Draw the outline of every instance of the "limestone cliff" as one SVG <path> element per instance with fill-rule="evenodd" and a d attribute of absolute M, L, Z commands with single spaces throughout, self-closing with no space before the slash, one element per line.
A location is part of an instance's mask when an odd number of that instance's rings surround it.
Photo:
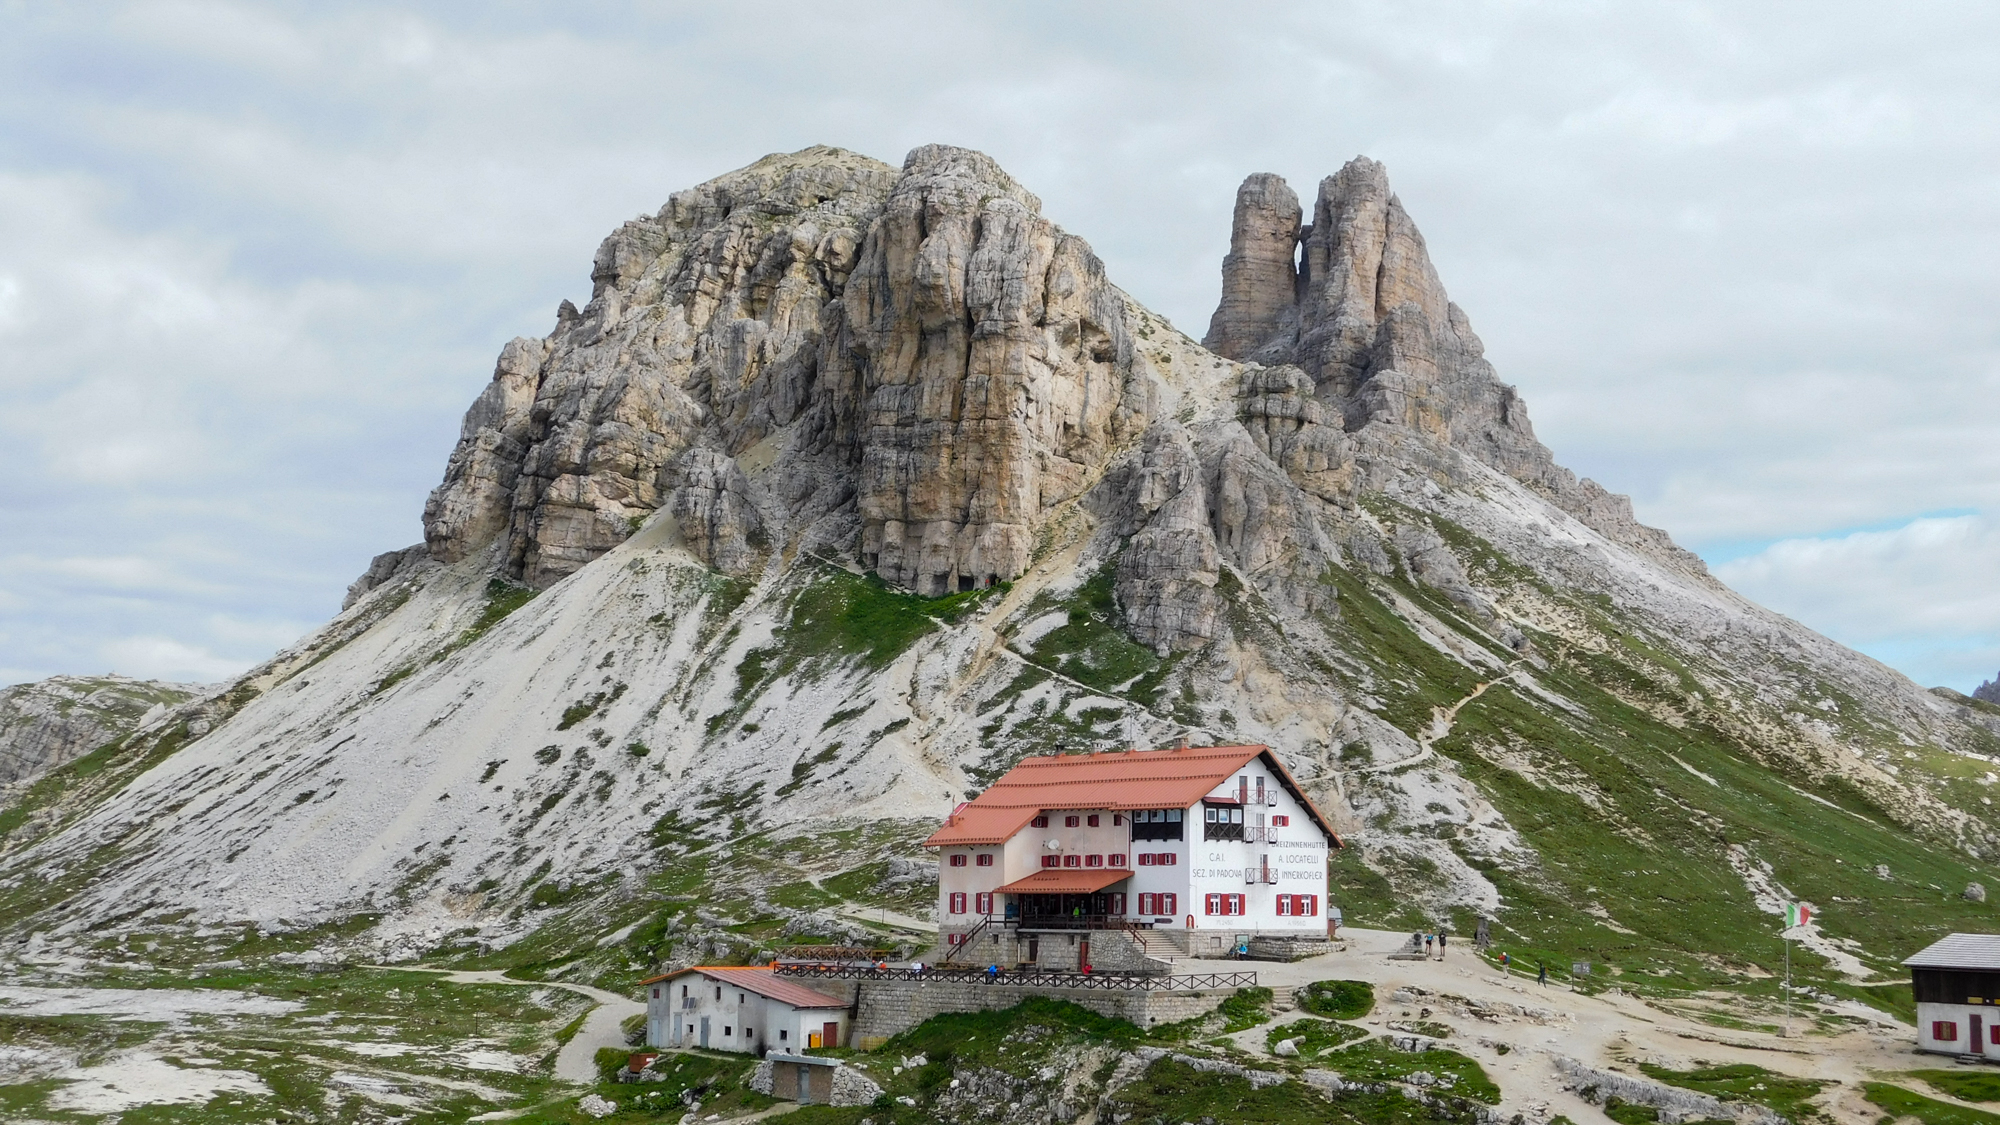
<path fill-rule="evenodd" d="M 204 690 L 198 685 L 173 684 L 108 675 L 99 677 L 61 676 L 0 689 L 0 786 L 32 779 L 130 733 Z"/>

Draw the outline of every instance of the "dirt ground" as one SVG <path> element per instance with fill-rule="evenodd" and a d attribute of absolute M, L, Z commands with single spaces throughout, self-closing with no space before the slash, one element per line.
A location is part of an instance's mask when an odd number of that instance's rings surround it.
<path fill-rule="evenodd" d="M 1915 1069 L 1954 1066 L 1953 1059 L 1915 1052 L 1915 1030 L 1859 1003 L 1834 1009 L 1810 1004 L 1816 1015 L 1832 1011 L 1855 1019 L 1843 1033 L 1805 1032 L 1809 1020 L 1795 1019 L 1793 1037 L 1724 1028 L 1620 992 L 1583 995 L 1555 982 L 1539 987 L 1532 970 L 1506 975 L 1464 947 L 1453 946 L 1443 960 L 1391 960 L 1388 955 L 1408 948 L 1408 934 L 1344 928 L 1344 951 L 1287 964 L 1256 963 L 1259 980 L 1284 999 L 1293 987 L 1324 979 L 1361 979 L 1376 985 L 1377 1006 L 1362 1025 L 1386 1032 L 1389 1020 L 1426 1019 L 1453 1027 L 1451 1047 L 1479 1061 L 1502 1090 L 1504 1117 L 1520 1112 L 1533 1122 L 1561 1113 L 1578 1122 L 1602 1121 L 1602 1111 L 1565 1089 L 1553 1062 L 1560 1056 L 1646 1081 L 1637 1064 L 1642 1061 L 1684 1070 L 1698 1064 L 1751 1063 L 1782 1074 L 1840 1082 L 1823 1104 L 1844 1125 L 1875 1125 L 1884 1111 L 1863 1101 L 1859 1084 Z M 1449 997 L 1527 1009 L 1527 1015 L 1493 1018 L 1473 1016 Z M 1180 959 L 1176 972 L 1239 971 L 1249 966 L 1239 962 Z M 1994 1110 L 1953 1099 L 1912 1079 L 1901 1083 L 1935 1100 Z M 1244 1048 L 1262 1051 L 1268 1024 L 1237 1036 Z M 1402 1003 L 1390 997 L 1405 987 L 1431 993 Z M 1298 1019 L 1298 1012 L 1282 1012 L 1273 1023 Z"/>

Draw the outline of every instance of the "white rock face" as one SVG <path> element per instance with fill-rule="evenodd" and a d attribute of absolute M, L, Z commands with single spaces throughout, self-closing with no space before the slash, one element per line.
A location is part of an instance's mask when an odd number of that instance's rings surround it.
<path fill-rule="evenodd" d="M 165 715 L 167 709 L 207 690 L 205 686 L 134 680 L 115 675 L 98 677 L 57 676 L 37 682 L 0 689 L 0 786 L 27 781 L 134 731 L 149 721 Z"/>
<path fill-rule="evenodd" d="M 70 898 L 15 927 L 55 930 L 113 916 L 304 925 L 371 908 L 410 957 L 456 932 L 504 942 L 537 922 L 515 908 L 544 869 L 571 885 L 652 871 L 663 817 L 718 839 L 755 828 L 941 816 L 1026 752 L 1228 740 L 1272 744 L 1359 854 L 1416 910 L 1507 912 L 1507 886 L 1560 885 L 1519 814 L 1524 790 L 1652 843 L 1671 828 L 1679 867 L 1721 871 L 1746 912 L 1760 909 L 1730 872 L 1719 784 L 1684 757 L 1661 767 L 1696 787 L 1666 821 L 1567 760 L 1548 732 L 1583 731 L 1645 768 L 1667 760 L 1616 728 L 1713 732 L 1737 757 L 1872 807 L 1955 856 L 2000 850 L 1990 815 L 1915 757 L 2000 750 L 1966 709 L 1727 590 L 1624 503 L 1557 467 L 1440 283 L 1381 166 L 1358 160 L 1322 184 L 1290 305 L 1270 246 L 1245 241 L 1218 324 L 1231 333 L 1267 333 L 1242 363 L 1205 350 L 1114 288 L 1086 244 L 1045 220 L 1035 199 L 982 154 L 927 145 L 901 168 L 823 147 L 766 160 L 686 192 L 606 239 L 586 309 L 563 308 L 549 337 L 507 344 L 424 513 L 426 546 L 378 558 L 334 622 L 220 693 L 163 716 L 144 771 L 106 796 L 4 838 L 0 881 L 75 879 Z M 1266 178 L 1239 197 L 1238 222 L 1282 243 L 1285 189 Z M 1564 900 L 1611 928 L 1623 924 L 1579 887 Z M 948 603 L 916 599 L 971 588 L 1012 584 Z"/>

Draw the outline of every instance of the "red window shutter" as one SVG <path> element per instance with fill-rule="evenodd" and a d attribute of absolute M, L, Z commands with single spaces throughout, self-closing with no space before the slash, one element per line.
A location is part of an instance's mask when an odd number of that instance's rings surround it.
<path fill-rule="evenodd" d="M 1163 893 L 1159 895 L 1160 904 L 1158 913 L 1165 915 L 1170 915 L 1177 912 L 1177 895 L 1173 893 Z"/>
<path fill-rule="evenodd" d="M 993 855 L 990 853 L 983 853 L 978 856 L 977 861 L 977 866 L 988 867 L 993 866 Z"/>
<path fill-rule="evenodd" d="M 1163 857 L 1166 865 L 1177 865 L 1177 855 L 1174 853 L 1163 853 Z"/>
<path fill-rule="evenodd" d="M 1112 854 L 1107 857 L 1107 865 L 1114 868 L 1123 868 L 1127 866 L 1127 856 L 1123 854 Z"/>
<path fill-rule="evenodd" d="M 1137 897 L 1137 906 L 1139 914 L 1150 914 L 1155 913 L 1152 901 L 1154 897 L 1152 893 L 1139 893 Z"/>
<path fill-rule="evenodd" d="M 1290 904 L 1291 896 L 1285 895 L 1278 895 L 1276 899 L 1277 914 L 1281 916 L 1289 915 L 1290 911 Z"/>
<path fill-rule="evenodd" d="M 1048 817 L 1044 815 L 1033 817 L 1031 823 L 1031 827 L 1042 828 L 1048 827 Z"/>
<path fill-rule="evenodd" d="M 1079 827 L 1079 817 L 1074 815 L 1065 816 L 1065 827 Z"/>
<path fill-rule="evenodd" d="M 1307 896 L 1309 905 L 1308 914 L 1312 916 L 1318 916 L 1319 912 L 1319 896 L 1315 895 Z"/>
<path fill-rule="evenodd" d="M 1100 826 L 1100 814 L 1089 814 L 1086 822 L 1088 827 L 1096 827 Z"/>
<path fill-rule="evenodd" d="M 1148 866 L 1153 865 L 1154 858 L 1152 853 L 1139 853 L 1137 857 L 1137 863 L 1141 866 Z"/>
<path fill-rule="evenodd" d="M 966 895 L 962 892 L 955 892 L 950 895 L 949 905 L 950 913 L 957 914 L 962 914 L 966 912 Z"/>
<path fill-rule="evenodd" d="M 1113 826 L 1122 826 L 1124 823 L 1124 819 L 1121 814 L 1113 814 Z"/>
<path fill-rule="evenodd" d="M 1238 916 L 1246 915 L 1246 896 L 1239 894 L 1232 896 L 1234 901 L 1234 909 L 1233 913 Z"/>
<path fill-rule="evenodd" d="M 1219 913 L 1221 895 L 1211 893 L 1206 895 L 1204 901 L 1206 915 L 1215 915 Z"/>
<path fill-rule="evenodd" d="M 1100 854 L 1092 854 L 1085 857 L 1085 866 L 1095 868 L 1104 866 L 1104 857 Z"/>
<path fill-rule="evenodd" d="M 1060 857 L 1053 855 L 1046 855 L 1042 857 L 1042 866 L 1045 868 L 1054 868 L 1060 866 Z"/>
<path fill-rule="evenodd" d="M 993 894 L 989 892 L 980 892 L 975 895 L 975 909 L 982 914 L 991 914 L 993 907 Z"/>
<path fill-rule="evenodd" d="M 1063 866 L 1066 868 L 1072 868 L 1081 866 L 1081 856 L 1073 854 L 1063 856 Z"/>
<path fill-rule="evenodd" d="M 957 867 L 962 867 L 967 866 L 967 857 L 963 854 L 953 854 L 950 858 L 950 866 Z"/>

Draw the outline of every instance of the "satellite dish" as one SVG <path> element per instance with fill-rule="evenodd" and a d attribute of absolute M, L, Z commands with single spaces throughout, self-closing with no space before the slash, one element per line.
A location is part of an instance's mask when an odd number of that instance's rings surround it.
<path fill-rule="evenodd" d="M 1047 850 L 1056 851 L 1061 850 L 1061 841 L 1057 838 L 1052 837 L 1046 840 L 1044 845 Z"/>

